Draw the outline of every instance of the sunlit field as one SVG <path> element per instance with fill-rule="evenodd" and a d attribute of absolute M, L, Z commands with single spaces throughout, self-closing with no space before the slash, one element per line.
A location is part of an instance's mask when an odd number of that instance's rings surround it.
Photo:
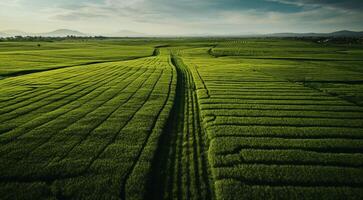
<path fill-rule="evenodd" d="M 297 39 L 249 38 L 107 39 L 71 39 L 33 42 L 17 41 L 0 42 L 0 199 L 220 199 L 363 199 L 363 45 L 358 43 L 339 43 Z"/>

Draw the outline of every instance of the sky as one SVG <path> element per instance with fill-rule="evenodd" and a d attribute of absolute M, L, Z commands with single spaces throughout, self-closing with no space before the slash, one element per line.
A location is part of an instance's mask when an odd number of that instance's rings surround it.
<path fill-rule="evenodd" d="M 363 0 L 0 0 L 0 30 L 20 30 L 35 33 L 47 32 L 57 29 L 71 29 L 90 34 L 112 34 L 122 30 L 126 30 L 153 35 L 229 35 L 258 33 L 297 32 L 331 32 L 339 30 L 348 30 L 363 31 Z"/>

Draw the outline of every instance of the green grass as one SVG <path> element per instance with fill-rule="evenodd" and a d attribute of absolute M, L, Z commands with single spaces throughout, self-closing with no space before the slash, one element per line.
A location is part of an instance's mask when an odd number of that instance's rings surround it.
<path fill-rule="evenodd" d="M 328 199 L 338 199 L 343 196 L 352 199 L 359 199 L 362 194 L 363 179 L 359 178 L 363 175 L 361 159 L 363 143 L 362 136 L 362 109 L 359 105 L 360 86 L 363 76 L 360 70 L 361 57 L 352 54 L 341 58 L 335 53 L 337 46 L 320 47 L 316 44 L 290 41 L 247 40 L 219 44 L 208 53 L 213 55 L 198 56 L 199 52 L 193 55 L 191 51 L 184 54 L 186 65 L 193 69 L 193 76 L 200 79 L 196 82 L 199 93 L 201 112 L 205 128 L 211 141 L 209 149 L 209 161 L 211 165 L 217 199 L 300 199 L 314 199 L 317 193 Z M 335 59 L 349 59 L 356 60 L 356 68 L 340 62 Z M 356 98 L 347 99 L 346 90 Z M 330 85 L 340 83 L 340 90 Z M 228 56 L 214 59 L 213 56 Z"/>
<path fill-rule="evenodd" d="M 30 42 L 0 42 L 0 199 L 234 199 L 363 199 L 363 193 L 363 95 L 363 47 L 359 45 L 337 44 L 320 44 L 302 40 L 282 39 L 238 39 L 226 38 L 212 39 L 192 38 L 146 39 L 71 40 L 48 42 Z"/>
<path fill-rule="evenodd" d="M 156 144 L 152 140 L 160 133 L 170 106 L 171 90 L 173 90 L 173 69 L 168 63 L 168 56 L 157 56 L 133 61 L 117 62 L 62 69 L 62 74 L 57 70 L 21 76 L 4 80 L 2 87 L 25 87 L 36 84 L 37 88 L 27 88 L 33 92 L 25 94 L 24 100 L 12 99 L 2 101 L 3 107 L 1 111 L 1 167 L 1 178 L 8 182 L 13 182 L 25 180 L 29 182 L 50 182 L 53 186 L 45 185 L 43 190 L 51 190 L 56 195 L 60 194 L 64 197 L 80 198 L 87 196 L 95 198 L 106 195 L 102 193 L 91 193 L 106 189 L 114 192 L 106 194 L 110 199 L 119 196 L 119 184 L 122 183 L 122 193 L 125 193 L 132 188 L 126 187 L 127 180 L 131 181 L 145 172 L 137 171 L 139 165 L 151 164 L 148 162 L 139 164 L 141 157 L 153 157 L 144 151 L 148 149 L 153 149 Z M 48 77 L 52 77 L 53 81 L 49 81 Z M 116 172 L 118 176 L 111 176 Z M 79 76 L 70 76 L 77 73 Z"/>
<path fill-rule="evenodd" d="M 56 42 L 48 43 L 44 42 L 40 43 L 32 42 L 8 42 L 6 43 L 2 42 L 0 46 L 0 76 L 8 76 L 51 69 L 92 63 L 103 62 L 121 61 L 124 60 L 149 56 L 153 53 L 153 48 L 152 44 L 149 46 L 142 45 L 124 44 L 110 43 L 93 41 L 89 42 L 85 41 L 86 42 Z M 41 46 L 37 47 L 39 43 Z"/>

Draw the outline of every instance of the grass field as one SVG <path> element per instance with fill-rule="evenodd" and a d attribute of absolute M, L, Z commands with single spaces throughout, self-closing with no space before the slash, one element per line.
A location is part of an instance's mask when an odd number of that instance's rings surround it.
<path fill-rule="evenodd" d="M 86 64 L 99 63 L 110 61 L 119 61 L 148 56 L 151 56 L 153 52 L 153 47 L 146 45 L 133 45 L 114 42 L 103 42 L 87 41 L 82 43 L 74 42 L 2 42 L 0 48 L 0 58 L 1 62 L 0 67 L 0 76 L 8 76 L 36 72 L 45 70 Z"/>
<path fill-rule="evenodd" d="M 0 42 L 0 199 L 224 199 L 363 199 L 363 46 L 359 44 L 316 43 L 309 41 L 286 39 L 120 39 L 59 41 L 51 42 Z"/>

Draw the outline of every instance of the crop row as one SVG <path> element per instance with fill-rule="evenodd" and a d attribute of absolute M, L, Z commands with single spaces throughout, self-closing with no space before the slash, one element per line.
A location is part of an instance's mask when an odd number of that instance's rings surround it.
<path fill-rule="evenodd" d="M 297 199 L 299 194 L 308 198 L 315 196 L 315 193 L 321 193 L 328 198 L 338 199 L 343 196 L 348 196 L 353 199 L 363 195 L 360 189 L 363 185 L 362 172 L 362 162 L 358 161 L 362 159 L 363 153 L 362 123 L 363 109 L 351 102 L 300 83 L 296 83 L 279 76 L 277 69 L 273 75 L 264 70 L 267 66 L 261 69 L 235 58 L 221 58 L 217 60 L 209 57 L 194 57 L 190 56 L 184 59 L 190 68 L 195 79 L 203 123 L 203 127 L 207 131 L 210 142 L 208 157 L 215 183 L 215 190 L 217 199 L 263 198 L 271 199 Z"/>
<path fill-rule="evenodd" d="M 153 49 L 151 46 L 128 45 L 122 45 L 107 43 L 102 43 L 95 41 L 85 42 L 81 44 L 77 42 L 54 42 L 50 44 L 46 42 L 29 42 L 28 44 L 24 44 L 24 42 L 2 43 L 0 50 L 0 76 L 9 76 L 48 70 L 62 67 L 66 67 L 95 62 L 119 61 L 146 56 L 151 56 Z"/>
<path fill-rule="evenodd" d="M 24 191 L 34 188 L 48 192 L 35 192 L 40 199 L 47 195 L 59 198 L 81 198 L 94 197 L 124 198 L 128 195 L 134 195 L 135 186 L 145 187 L 147 181 L 142 177 L 149 176 L 151 163 L 156 147 L 158 138 L 171 108 L 171 101 L 173 97 L 174 71 L 170 64 L 167 56 L 158 56 L 138 60 L 82 66 L 44 72 L 13 78 L 4 79 L 1 83 L 4 87 L 22 87 L 29 88 L 32 92 L 17 96 L 16 98 L 3 96 L 1 104 L 5 105 L 1 111 L 1 128 L 0 167 L 1 194 L 5 194 L 16 185 L 22 185 L 26 188 L 17 188 Z"/>

